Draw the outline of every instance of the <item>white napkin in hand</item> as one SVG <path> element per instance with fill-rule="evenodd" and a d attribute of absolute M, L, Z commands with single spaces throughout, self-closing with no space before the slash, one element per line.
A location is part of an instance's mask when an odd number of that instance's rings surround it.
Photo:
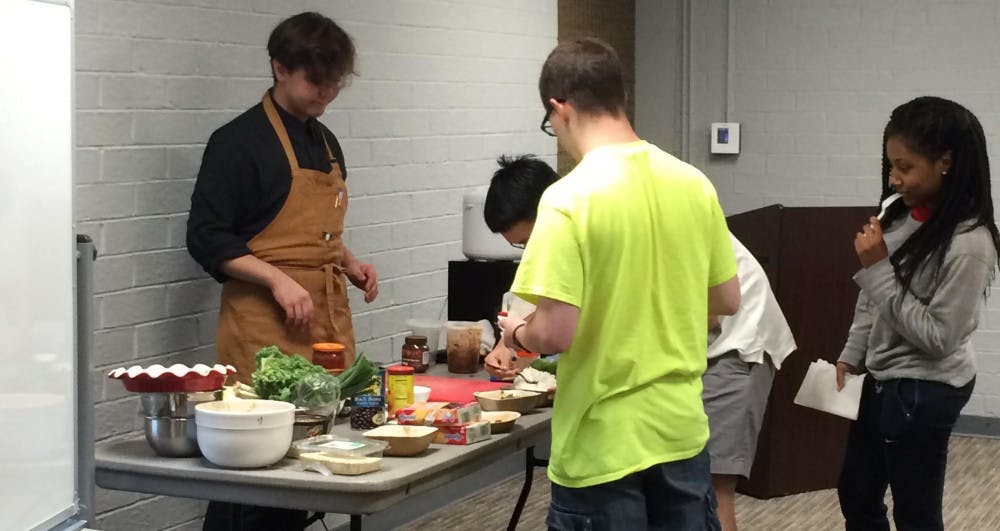
<path fill-rule="evenodd" d="M 853 420 L 857 419 L 862 390 L 862 386 L 865 375 L 845 374 L 845 387 L 838 392 L 836 386 L 836 366 L 824 360 L 820 359 L 811 363 L 800 388 L 794 399 L 795 404 L 819 410 Z"/>

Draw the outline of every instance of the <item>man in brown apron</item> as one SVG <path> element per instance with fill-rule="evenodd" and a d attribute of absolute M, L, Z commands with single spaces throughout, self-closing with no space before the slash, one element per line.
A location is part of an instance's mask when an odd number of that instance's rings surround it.
<path fill-rule="evenodd" d="M 353 72 L 355 49 L 349 36 L 333 21 L 317 13 L 301 13 L 278 24 L 267 41 L 275 85 L 263 95 L 262 102 L 214 132 L 207 145 L 192 198 L 187 237 L 188 248 L 193 257 L 223 285 L 217 337 L 217 362 L 235 365 L 239 379 L 250 384 L 256 350 L 268 345 L 311 359 L 313 342 L 337 342 L 346 346 L 346 364 L 353 363 L 355 344 L 344 276 L 365 293 L 365 302 L 371 302 L 379 294 L 375 266 L 358 261 L 344 244 L 342 236 L 348 200 L 343 155 L 335 136 L 317 121 Z M 210 503 L 204 529 L 302 529 L 306 518 L 304 512 Z"/>

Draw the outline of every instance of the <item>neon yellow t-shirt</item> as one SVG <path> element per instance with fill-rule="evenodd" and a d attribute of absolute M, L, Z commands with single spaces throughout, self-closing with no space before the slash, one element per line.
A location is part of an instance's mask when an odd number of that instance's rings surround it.
<path fill-rule="evenodd" d="M 558 384 L 552 422 L 552 451 L 548 471 L 551 481 L 567 487 L 583 487 L 609 482 L 657 464 L 690 458 L 701 452 L 708 438 L 708 425 L 701 398 L 701 376 L 706 368 L 707 290 L 736 276 L 737 268 L 724 217 L 712 184 L 700 171 L 644 141 L 603 147 L 589 152 L 571 173 L 547 188 L 540 203 L 537 220 L 510 291 L 534 303 L 540 295 L 580 307 L 577 332 L 569 349 L 559 357 Z"/>

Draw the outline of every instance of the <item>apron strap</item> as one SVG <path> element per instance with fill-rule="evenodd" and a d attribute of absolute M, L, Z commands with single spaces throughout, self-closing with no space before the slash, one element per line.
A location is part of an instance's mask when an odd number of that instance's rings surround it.
<path fill-rule="evenodd" d="M 268 90 L 266 90 L 262 100 L 263 107 L 268 119 L 277 135 L 284 150 L 292 172 L 294 172 L 300 169 L 296 156 L 286 129 L 280 118 Z"/>

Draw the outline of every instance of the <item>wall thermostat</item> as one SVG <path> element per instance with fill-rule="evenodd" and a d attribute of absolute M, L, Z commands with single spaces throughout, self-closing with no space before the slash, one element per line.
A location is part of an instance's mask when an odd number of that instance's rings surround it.
<path fill-rule="evenodd" d="M 730 122 L 717 122 L 711 124 L 711 153 L 716 154 L 738 154 L 740 151 L 740 123 Z"/>

